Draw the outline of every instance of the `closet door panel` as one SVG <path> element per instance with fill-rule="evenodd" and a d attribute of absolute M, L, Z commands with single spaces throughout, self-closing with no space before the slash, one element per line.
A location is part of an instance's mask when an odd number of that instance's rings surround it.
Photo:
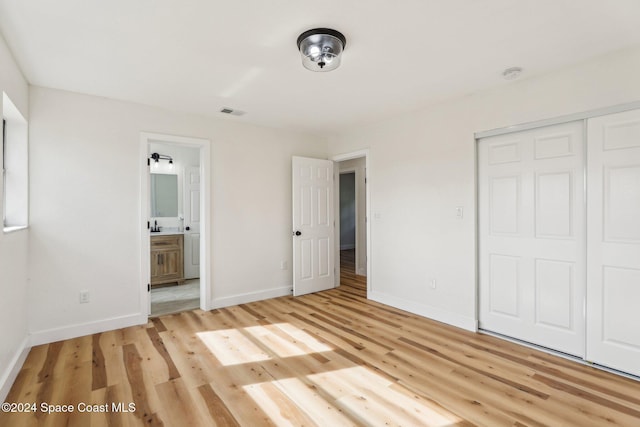
<path fill-rule="evenodd" d="M 636 110 L 588 119 L 588 221 L 587 312 L 587 360 L 640 376 L 640 110 Z"/>
<path fill-rule="evenodd" d="M 482 139 L 478 146 L 479 248 L 480 305 L 479 318 L 481 328 L 578 356 L 584 357 L 584 338 L 585 250 L 583 122 L 574 122 Z"/>

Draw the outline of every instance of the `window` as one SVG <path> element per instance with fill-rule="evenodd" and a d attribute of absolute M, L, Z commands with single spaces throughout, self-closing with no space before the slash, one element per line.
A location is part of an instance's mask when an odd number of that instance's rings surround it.
<path fill-rule="evenodd" d="M 2 113 L 3 117 L 2 146 L 3 190 L 2 206 L 3 214 L 3 230 L 7 232 L 23 228 L 28 225 L 28 129 L 27 122 L 17 108 L 5 93 L 3 93 Z"/>

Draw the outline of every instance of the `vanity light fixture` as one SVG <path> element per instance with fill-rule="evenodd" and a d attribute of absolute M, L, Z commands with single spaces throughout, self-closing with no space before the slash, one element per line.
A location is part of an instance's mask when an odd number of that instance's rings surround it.
<path fill-rule="evenodd" d="M 154 162 L 152 166 L 156 170 L 159 166 L 159 160 L 168 160 L 169 168 L 171 170 L 172 170 L 174 166 L 172 157 L 165 155 L 164 155 L 157 153 L 152 153 L 150 157 Z"/>
<path fill-rule="evenodd" d="M 343 34 L 335 30 L 327 28 L 316 28 L 304 32 L 297 38 L 297 45 L 302 57 L 302 62 L 304 67 L 311 71 L 324 72 L 334 70 L 340 65 L 341 55 L 346 45 L 346 39 Z"/>

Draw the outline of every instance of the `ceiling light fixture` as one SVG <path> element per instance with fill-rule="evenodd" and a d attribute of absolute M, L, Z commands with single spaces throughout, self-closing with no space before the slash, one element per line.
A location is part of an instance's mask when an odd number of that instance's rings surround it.
<path fill-rule="evenodd" d="M 523 70 L 521 67 L 512 67 L 504 70 L 502 74 L 503 78 L 507 80 L 513 80 L 519 77 Z"/>
<path fill-rule="evenodd" d="M 302 62 L 304 67 L 311 71 L 324 72 L 336 69 L 340 64 L 342 52 L 346 45 L 346 39 L 344 35 L 336 30 L 325 28 L 316 28 L 304 32 L 297 38 L 297 45 L 302 57 Z"/>

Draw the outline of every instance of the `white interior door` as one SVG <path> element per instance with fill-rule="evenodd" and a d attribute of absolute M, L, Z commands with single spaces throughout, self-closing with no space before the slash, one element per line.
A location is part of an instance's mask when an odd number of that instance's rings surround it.
<path fill-rule="evenodd" d="M 583 122 L 569 123 L 481 139 L 478 146 L 479 258 L 480 301 L 479 314 L 480 328 L 582 357 L 584 352 L 585 244 Z"/>
<path fill-rule="evenodd" d="M 185 168 L 184 191 L 184 224 L 185 228 L 184 233 L 184 271 L 185 279 L 199 278 L 200 274 L 200 192 L 201 185 L 200 178 L 200 166 L 188 166 Z"/>
<path fill-rule="evenodd" d="M 588 234 L 587 311 L 588 315 L 587 334 L 587 360 L 635 374 L 640 376 L 640 110 L 626 112 L 588 119 Z"/>
<path fill-rule="evenodd" d="M 325 290 L 334 287 L 334 188 L 333 161 L 299 157 L 292 157 L 293 244 L 293 282 L 294 296 Z"/>

